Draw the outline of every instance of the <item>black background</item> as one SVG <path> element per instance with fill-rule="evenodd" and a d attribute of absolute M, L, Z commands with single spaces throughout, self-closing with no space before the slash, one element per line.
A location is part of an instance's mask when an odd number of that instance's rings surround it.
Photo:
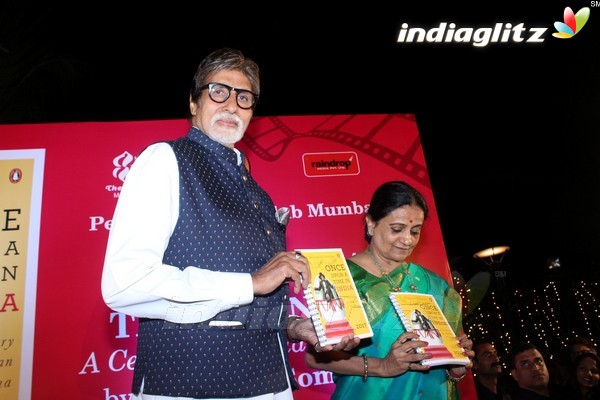
<path fill-rule="evenodd" d="M 359 6 L 285 3 L 258 10 L 253 4 L 160 4 L 103 2 L 74 5 L 48 4 L 34 7 L 27 2 L 7 1 L 0 8 L 0 123 L 23 123 L 178 119 L 186 116 L 189 85 L 200 59 L 220 46 L 237 47 L 261 65 L 261 96 L 255 115 L 304 115 L 327 114 L 414 113 L 417 119 L 451 266 L 467 276 L 485 266 L 472 257 L 473 252 L 494 245 L 512 246 L 504 261 L 508 281 L 525 285 L 548 278 L 547 259 L 560 258 L 559 273 L 588 278 L 597 274 L 600 212 L 600 141 L 599 100 L 600 8 L 591 7 L 589 23 L 572 39 L 556 39 L 551 34 L 567 5 L 576 12 L 591 2 L 538 2 L 526 9 L 521 5 L 479 3 L 409 5 L 371 2 Z M 492 43 L 480 48 L 467 44 L 400 44 L 396 41 L 402 21 L 413 27 L 434 28 L 444 21 L 461 27 L 491 27 L 498 22 L 548 28 L 543 43 Z"/>

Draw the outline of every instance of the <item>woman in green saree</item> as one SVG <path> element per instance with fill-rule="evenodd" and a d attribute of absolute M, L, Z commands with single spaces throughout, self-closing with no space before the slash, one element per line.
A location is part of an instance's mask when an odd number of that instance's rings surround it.
<path fill-rule="evenodd" d="M 321 353 L 309 348 L 306 354 L 307 365 L 312 368 L 332 371 L 336 387 L 330 399 L 408 399 L 459 399 L 459 394 L 455 384 L 467 374 L 466 367 L 448 365 L 437 367 L 422 366 L 419 362 L 432 356 L 426 353 L 417 353 L 415 348 L 427 345 L 413 332 L 406 332 L 388 297 L 389 291 L 402 291 L 433 294 L 457 336 L 457 340 L 469 358 L 473 358 L 472 343 L 460 330 L 462 320 L 460 295 L 440 276 L 418 264 L 404 262 L 419 242 L 421 230 L 428 213 L 427 205 L 422 195 L 407 183 L 394 181 L 385 183 L 378 188 L 373 195 L 366 215 L 365 238 L 369 245 L 361 252 L 347 260 L 355 282 L 374 332 L 373 338 L 362 340 L 360 345 L 349 352 L 331 352 Z"/>

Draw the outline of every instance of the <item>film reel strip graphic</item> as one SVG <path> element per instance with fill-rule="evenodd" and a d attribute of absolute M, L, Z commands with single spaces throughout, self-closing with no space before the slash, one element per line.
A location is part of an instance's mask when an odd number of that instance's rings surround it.
<path fill-rule="evenodd" d="M 405 114 L 382 115 L 381 119 L 374 124 L 365 135 L 358 136 L 343 129 L 351 125 L 355 128 L 354 119 L 364 117 L 360 115 L 338 116 L 340 115 L 324 116 L 324 120 L 312 129 L 304 132 L 297 132 L 285 123 L 285 117 L 259 117 L 256 119 L 265 119 L 267 123 L 257 123 L 256 125 L 265 125 L 264 130 L 252 129 L 244 135 L 243 142 L 256 155 L 266 161 L 274 161 L 280 158 L 289 144 L 295 139 L 309 137 L 329 140 L 346 145 L 350 149 L 374 158 L 379 161 L 431 189 L 427 167 L 421 161 L 417 161 L 417 153 L 421 153 L 421 142 L 418 133 L 413 138 L 403 138 L 411 141 L 402 153 L 396 148 L 392 148 L 394 136 L 387 131 L 385 137 L 389 143 L 382 144 L 374 139 L 385 130 L 393 119 L 401 118 L 415 122 L 414 115 Z M 335 124 L 330 123 L 334 118 L 341 120 Z"/>

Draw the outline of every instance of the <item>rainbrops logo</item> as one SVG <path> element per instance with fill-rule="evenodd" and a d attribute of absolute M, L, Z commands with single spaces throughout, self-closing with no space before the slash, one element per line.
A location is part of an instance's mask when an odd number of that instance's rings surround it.
<path fill-rule="evenodd" d="M 357 155 L 355 152 L 335 152 L 333 153 L 307 153 L 303 155 L 303 163 L 305 175 L 308 177 L 313 177 L 339 175 L 357 175 L 359 172 L 359 167 Z"/>

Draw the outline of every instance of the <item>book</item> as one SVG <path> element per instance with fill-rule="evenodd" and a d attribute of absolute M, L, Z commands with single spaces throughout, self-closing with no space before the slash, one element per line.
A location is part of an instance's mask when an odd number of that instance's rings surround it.
<path fill-rule="evenodd" d="M 458 345 L 458 340 L 441 309 L 433 296 L 429 294 L 406 292 L 390 292 L 389 296 L 406 330 L 416 332 L 421 340 L 428 342 L 428 346 L 416 349 L 421 353 L 425 352 L 432 353 L 433 357 L 421 361 L 422 365 L 436 366 L 441 365 L 469 365 L 470 361 L 462 349 Z"/>
<path fill-rule="evenodd" d="M 342 250 L 337 248 L 329 249 L 298 249 L 307 259 L 310 267 L 312 279 L 304 293 L 304 297 L 321 346 L 339 343 L 344 336 L 357 336 L 362 339 L 372 337 L 373 332 L 352 277 Z"/>

